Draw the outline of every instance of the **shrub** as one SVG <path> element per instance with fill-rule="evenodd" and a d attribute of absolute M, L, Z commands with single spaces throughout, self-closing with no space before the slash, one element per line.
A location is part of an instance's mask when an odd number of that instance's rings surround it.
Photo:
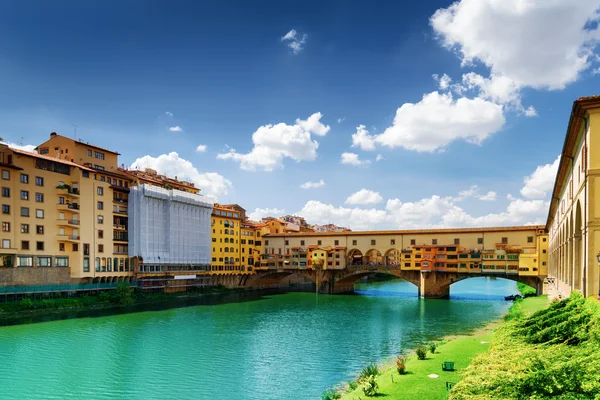
<path fill-rule="evenodd" d="M 416 349 L 416 353 L 419 360 L 425 360 L 427 353 L 427 349 L 424 345 L 420 344 L 419 344 Z"/>
<path fill-rule="evenodd" d="M 132 305 L 135 301 L 134 295 L 134 291 L 127 282 L 119 282 L 114 292 L 113 302 L 122 305 Z"/>
<path fill-rule="evenodd" d="M 357 389 L 358 385 L 356 381 L 349 381 L 348 383 L 349 391 L 353 391 Z"/>
<path fill-rule="evenodd" d="M 337 400 L 341 398 L 341 393 L 334 389 L 330 389 L 322 393 L 321 400 Z"/>
<path fill-rule="evenodd" d="M 431 342 L 429 345 L 429 349 L 432 354 L 434 354 L 437 348 L 437 344 L 435 342 Z"/>
<path fill-rule="evenodd" d="M 109 292 L 105 291 L 102 292 L 101 291 L 98 297 L 99 297 L 99 302 L 104 303 L 112 302 L 111 301 L 111 296 Z"/>
<path fill-rule="evenodd" d="M 363 388 L 363 392 L 366 396 L 371 397 L 376 395 L 377 393 L 378 385 L 376 381 L 376 379 L 374 375 L 369 375 L 365 380 Z"/>
<path fill-rule="evenodd" d="M 398 356 L 396 362 L 396 367 L 399 374 L 401 374 L 401 375 L 406 373 L 405 367 L 406 361 L 406 357 L 402 356 Z"/>
<path fill-rule="evenodd" d="M 363 368 L 358 378 L 358 382 L 361 382 L 365 380 L 371 376 L 375 376 L 379 375 L 379 371 L 377 365 L 375 364 L 370 364 Z"/>
<path fill-rule="evenodd" d="M 33 309 L 34 307 L 35 306 L 33 301 L 29 298 L 24 298 L 26 299 L 22 299 L 20 302 L 21 307 L 26 310 Z"/>

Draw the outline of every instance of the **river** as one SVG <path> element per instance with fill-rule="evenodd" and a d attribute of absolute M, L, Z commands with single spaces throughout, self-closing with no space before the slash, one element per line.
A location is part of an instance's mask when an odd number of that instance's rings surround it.
<path fill-rule="evenodd" d="M 418 343 L 438 339 L 446 335 L 468 333 L 501 316 L 510 305 L 502 296 L 517 292 L 515 282 L 500 279 L 473 278 L 453 285 L 450 300 L 420 300 L 413 284 L 399 280 L 357 285 L 357 295 L 320 295 L 298 292 L 272 295 L 236 294 L 235 302 L 228 302 L 227 295 L 204 305 L 138 313 L 61 320 L 32 324 L 0 327 L 0 399 L 222 399 L 235 400 L 258 399 L 319 399 L 323 390 L 333 385 L 353 379 L 361 368 L 370 362 L 388 359 Z"/>

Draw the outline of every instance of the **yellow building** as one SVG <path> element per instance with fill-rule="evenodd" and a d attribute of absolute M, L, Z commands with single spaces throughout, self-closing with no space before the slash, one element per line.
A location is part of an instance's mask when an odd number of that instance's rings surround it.
<path fill-rule="evenodd" d="M 263 253 L 262 237 L 269 232 L 265 224 L 249 221 L 247 220 L 241 223 L 241 238 L 240 242 L 241 246 L 241 259 L 242 271 L 253 271 L 258 267 L 260 267 L 260 260 Z"/>
<path fill-rule="evenodd" d="M 573 103 L 551 201 L 546 228 L 549 233 L 549 275 L 555 279 L 562 294 L 567 295 L 574 290 L 579 291 L 586 295 L 600 296 L 600 95 L 578 99 Z"/>
<path fill-rule="evenodd" d="M 212 258 L 211 267 L 213 272 L 220 273 L 234 273 L 242 270 L 241 255 L 241 224 L 243 220 L 241 213 L 237 210 L 217 204 L 215 204 L 212 215 Z"/>

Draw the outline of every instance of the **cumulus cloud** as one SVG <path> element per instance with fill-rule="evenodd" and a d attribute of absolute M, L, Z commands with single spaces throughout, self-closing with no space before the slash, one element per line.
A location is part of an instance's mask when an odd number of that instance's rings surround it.
<path fill-rule="evenodd" d="M 345 164 L 357 166 L 365 166 L 371 163 L 369 160 L 360 160 L 358 155 L 359 154 L 346 152 L 341 155 L 341 158 L 340 163 Z"/>
<path fill-rule="evenodd" d="M 12 148 L 16 149 L 30 152 L 34 152 L 34 151 L 37 146 L 28 144 L 24 145 L 18 144 L 15 143 L 2 141 L 1 143 L 6 145 Z"/>
<path fill-rule="evenodd" d="M 560 160 L 560 156 L 558 156 L 552 164 L 547 164 L 539 166 L 536 169 L 531 175 L 525 177 L 524 182 L 525 185 L 520 192 L 523 197 L 531 199 L 538 199 L 547 197 L 553 188 Z"/>
<path fill-rule="evenodd" d="M 259 221 L 263 218 L 268 217 L 273 217 L 277 218 L 280 216 L 285 214 L 285 211 L 283 209 L 273 208 L 254 208 L 256 209 L 247 215 L 250 220 Z"/>
<path fill-rule="evenodd" d="M 434 74 L 433 77 L 436 82 L 438 82 L 439 88 L 441 90 L 445 90 L 449 88 L 452 81 L 452 78 L 445 73 L 441 76 L 440 78 L 438 74 Z"/>
<path fill-rule="evenodd" d="M 181 132 L 184 130 L 179 126 L 174 126 L 169 128 L 169 131 L 174 132 Z"/>
<path fill-rule="evenodd" d="M 438 9 L 430 19 L 430 23 L 443 45 L 456 51 L 460 56 L 463 66 L 470 65 L 478 61 L 491 69 L 491 75 L 499 79 L 507 79 L 517 88 L 529 86 L 538 89 L 562 89 L 568 84 L 576 81 L 582 72 L 589 68 L 593 59 L 593 51 L 599 37 L 597 24 L 588 23 L 599 18 L 597 12 L 600 5 L 597 0 L 554 0 L 550 1 L 496 0 L 459 0 L 447 8 Z"/>
<path fill-rule="evenodd" d="M 383 160 L 384 158 L 381 154 L 377 154 L 376 159 L 375 161 L 377 162 Z"/>
<path fill-rule="evenodd" d="M 196 152 L 205 152 L 207 150 L 207 146 L 201 144 L 196 147 Z"/>
<path fill-rule="evenodd" d="M 327 204 L 314 200 L 309 200 L 297 214 L 303 216 L 311 223 L 325 224 L 332 223 L 341 226 L 348 226 L 349 222 L 353 229 L 359 230 L 372 229 L 375 227 L 387 226 L 391 226 L 388 216 L 385 210 L 355 208 L 337 207 L 331 204 Z"/>
<path fill-rule="evenodd" d="M 272 171 L 277 168 L 283 167 L 283 158 L 289 158 L 298 162 L 303 161 L 312 161 L 316 159 L 319 143 L 312 139 L 311 135 L 324 136 L 330 131 L 330 127 L 321 123 L 322 114 L 317 112 L 305 120 L 297 119 L 295 125 L 288 125 L 284 123 L 260 126 L 253 134 L 252 139 L 254 146 L 250 152 L 245 154 L 239 153 L 233 148 L 227 153 L 217 155 L 217 159 L 232 160 L 240 163 L 240 168 L 245 170 L 252 171 L 259 169 L 266 171 Z"/>
<path fill-rule="evenodd" d="M 352 147 L 356 147 L 365 150 L 375 150 L 375 136 L 370 135 L 368 131 L 364 125 L 360 125 L 356 128 L 356 132 L 352 136 Z"/>
<path fill-rule="evenodd" d="M 343 118 L 338 118 L 337 121 L 339 123 L 343 122 L 345 119 L 345 117 L 341 117 Z"/>
<path fill-rule="evenodd" d="M 537 112 L 535 108 L 533 106 L 529 106 L 524 112 L 524 114 L 528 117 L 532 117 L 537 116 Z"/>
<path fill-rule="evenodd" d="M 297 54 L 301 52 L 304 48 L 305 42 L 306 44 L 307 35 L 298 33 L 295 29 L 291 29 L 287 34 L 281 37 L 281 42 L 286 43 L 289 48 L 292 49 L 293 54 Z"/>
<path fill-rule="evenodd" d="M 167 154 L 163 154 L 157 157 L 153 157 L 148 155 L 136 159 L 131 166 L 132 169 L 140 169 L 151 168 L 162 174 L 172 177 L 193 182 L 195 186 L 201 189 L 201 193 L 216 198 L 219 196 L 228 194 L 230 189 L 233 187 L 232 182 L 226 179 L 220 174 L 213 172 L 206 172 L 202 173 L 189 161 L 180 157 L 175 151 Z"/>
<path fill-rule="evenodd" d="M 173 116 L 173 113 L 172 113 L 168 111 L 166 111 L 165 114 L 167 116 Z"/>
<path fill-rule="evenodd" d="M 364 148 L 365 143 L 369 144 L 373 142 L 392 148 L 399 147 L 420 152 L 431 152 L 442 149 L 453 141 L 462 140 L 478 145 L 491 135 L 501 129 L 505 122 L 502 105 L 496 104 L 480 98 L 471 99 L 464 97 L 454 100 L 452 93 L 440 93 L 436 91 L 425 95 L 419 103 L 404 103 L 397 111 L 392 126 L 387 128 L 381 135 L 369 135 L 361 131 L 361 148 L 367 150 L 371 149 L 368 145 Z"/>
<path fill-rule="evenodd" d="M 375 204 L 380 203 L 383 199 L 381 195 L 377 192 L 372 191 L 367 189 L 362 189 L 354 193 L 348 197 L 345 201 L 346 204 L 358 205 L 371 204 Z"/>
<path fill-rule="evenodd" d="M 308 181 L 304 183 L 300 186 L 303 189 L 312 189 L 319 188 L 325 186 L 325 181 L 322 179 L 317 182 Z"/>
<path fill-rule="evenodd" d="M 488 191 L 487 193 L 478 197 L 480 200 L 487 201 L 495 201 L 497 198 L 497 193 L 493 191 Z"/>

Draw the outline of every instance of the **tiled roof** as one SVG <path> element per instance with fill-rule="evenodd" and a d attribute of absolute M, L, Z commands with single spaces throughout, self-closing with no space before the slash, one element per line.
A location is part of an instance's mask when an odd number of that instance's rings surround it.
<path fill-rule="evenodd" d="M 55 162 L 60 163 L 79 168 L 83 170 L 92 171 L 96 170 L 75 163 L 70 161 L 58 158 L 48 156 L 30 152 L 14 148 L 9 148 L 15 153 L 24 155 L 36 158 L 44 159 Z"/>

